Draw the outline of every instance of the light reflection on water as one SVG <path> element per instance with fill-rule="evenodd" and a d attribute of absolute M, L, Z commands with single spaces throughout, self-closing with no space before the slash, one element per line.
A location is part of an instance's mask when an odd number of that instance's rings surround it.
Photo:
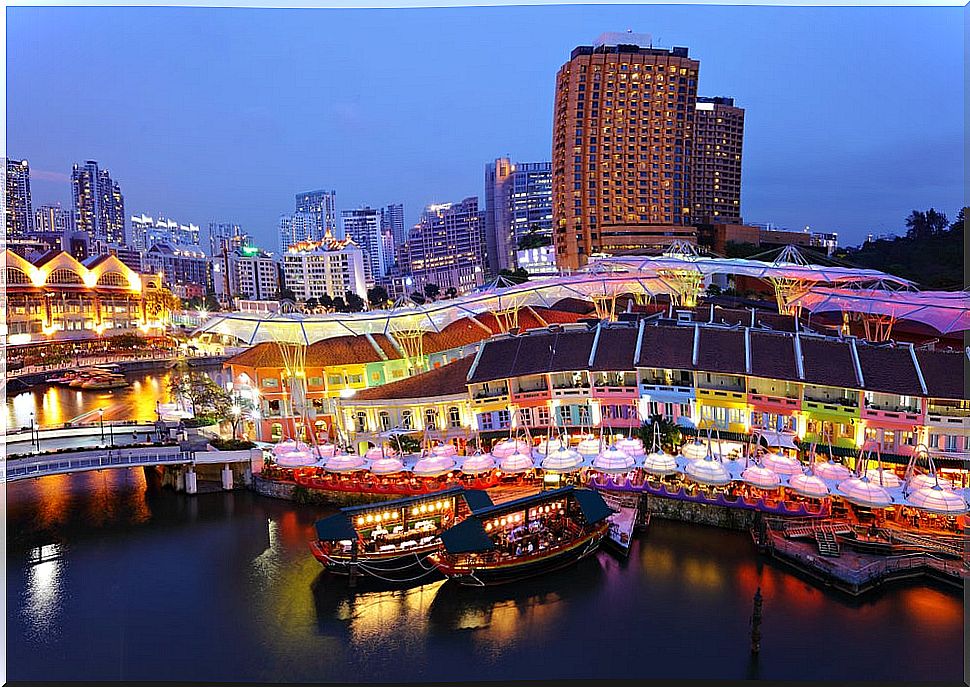
<path fill-rule="evenodd" d="M 758 558 L 748 535 L 657 520 L 634 544 L 628 561 L 601 552 L 569 569 L 520 583 L 485 589 L 460 587 L 440 580 L 412 589 L 379 592 L 365 585 L 351 592 L 345 579 L 325 575 L 307 547 L 319 509 L 257 497 L 247 492 L 206 494 L 191 498 L 154 488 L 141 471 L 110 471 L 48 478 L 9 485 L 8 514 L 12 544 L 8 557 L 8 670 L 13 679 L 118 679 L 312 681 L 487 680 L 584 677 L 728 678 L 915 679 L 927 673 L 956 681 L 962 665 L 962 602 L 957 595 L 927 586 L 896 586 L 857 602 L 837 596 Z M 755 664 L 749 660 L 748 639 L 752 595 L 759 586 L 765 598 L 762 653 Z"/>

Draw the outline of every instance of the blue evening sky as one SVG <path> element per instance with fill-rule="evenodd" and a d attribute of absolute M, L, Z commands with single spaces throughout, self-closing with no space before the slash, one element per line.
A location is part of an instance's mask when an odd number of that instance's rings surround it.
<path fill-rule="evenodd" d="M 954 216 L 962 201 L 963 151 L 963 16 L 960 8 L 799 8 L 688 6 L 549 6 L 382 10 L 150 8 L 11 8 L 7 10 L 7 153 L 31 160 L 34 203 L 70 202 L 69 173 L 73 162 L 96 158 L 122 184 L 128 214 L 163 213 L 183 222 L 238 221 L 274 251 L 279 213 L 291 211 L 296 191 L 336 188 L 339 208 L 404 201 L 408 223 L 415 222 L 422 205 L 482 195 L 485 162 L 506 154 L 521 162 L 550 159 L 554 76 L 575 45 L 590 44 L 600 32 L 631 30 L 652 34 L 658 46 L 687 46 L 700 63 L 700 94 L 733 96 L 746 110 L 742 209 L 745 220 L 840 232 L 843 243 L 856 244 L 867 234 L 899 230 L 910 209 L 934 206 Z"/>

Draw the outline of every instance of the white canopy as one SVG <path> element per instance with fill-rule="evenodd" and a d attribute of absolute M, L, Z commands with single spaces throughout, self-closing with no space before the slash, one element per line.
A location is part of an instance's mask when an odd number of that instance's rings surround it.
<path fill-rule="evenodd" d="M 331 472 L 338 473 L 343 472 L 350 472 L 363 469 L 366 462 L 363 456 L 356 454 L 338 454 L 327 460 L 324 470 Z"/>
<path fill-rule="evenodd" d="M 274 460 L 278 466 L 288 468 L 308 467 L 313 465 L 317 462 L 317 458 L 310 450 L 291 450 L 275 455 Z"/>
<path fill-rule="evenodd" d="M 721 462 L 710 457 L 706 457 L 702 459 L 688 461 L 686 467 L 686 473 L 688 477 L 699 483 L 708 485 L 719 486 L 726 485 L 732 481 L 731 477 L 728 471 Z"/>
<path fill-rule="evenodd" d="M 530 452 L 532 448 L 531 444 L 527 441 L 520 439 L 506 439 L 496 443 L 492 448 L 491 453 L 495 458 L 503 459 L 515 453 L 520 453 L 524 454 Z"/>
<path fill-rule="evenodd" d="M 502 472 L 513 474 L 516 473 L 525 472 L 534 468 L 533 460 L 528 454 L 516 452 L 506 456 L 500 461 L 499 468 Z"/>
<path fill-rule="evenodd" d="M 389 447 L 371 447 L 365 454 L 366 459 L 374 461 L 380 460 L 384 458 L 396 456 L 396 451 Z"/>
<path fill-rule="evenodd" d="M 793 475 L 803 472 L 803 466 L 798 460 L 789 456 L 776 453 L 768 453 L 761 457 L 762 465 L 780 475 Z"/>
<path fill-rule="evenodd" d="M 625 473 L 635 468 L 635 461 L 633 456 L 615 446 L 612 446 L 605 449 L 596 456 L 592 461 L 591 468 L 598 471 L 606 473 Z"/>
<path fill-rule="evenodd" d="M 853 477 L 840 483 L 837 488 L 838 494 L 850 502 L 863 507 L 874 508 L 884 508 L 892 505 L 893 501 L 892 497 L 886 489 L 872 482 L 866 477 Z"/>
<path fill-rule="evenodd" d="M 455 460 L 451 456 L 445 455 L 432 455 L 423 457 L 416 462 L 412 469 L 413 474 L 424 477 L 433 477 L 448 473 L 455 468 L 456 464 Z"/>
<path fill-rule="evenodd" d="M 388 457 L 379 458 L 373 461 L 369 467 L 370 472 L 377 475 L 384 475 L 400 473 L 405 471 L 406 469 L 401 459 L 396 456 L 386 456 Z"/>
<path fill-rule="evenodd" d="M 779 488 L 780 484 L 780 478 L 777 473 L 769 469 L 753 464 L 748 467 L 742 472 L 741 477 L 742 481 L 752 486 L 767 490 L 773 490 Z"/>
<path fill-rule="evenodd" d="M 582 468 L 584 461 L 584 457 L 576 450 L 565 448 L 561 448 L 554 451 L 544 458 L 540 464 L 540 467 L 547 472 L 562 473 L 569 473 L 577 471 Z"/>
<path fill-rule="evenodd" d="M 576 450 L 581 454 L 585 456 L 595 456 L 600 452 L 601 440 L 589 437 L 580 441 Z"/>
<path fill-rule="evenodd" d="M 616 442 L 615 447 L 633 457 L 644 456 L 646 452 L 642 440 L 638 438 L 621 438 Z"/>
<path fill-rule="evenodd" d="M 866 471 L 866 475 L 873 483 L 888 489 L 892 489 L 901 486 L 902 482 L 892 469 L 886 468 L 870 468 Z"/>
<path fill-rule="evenodd" d="M 432 449 L 432 454 L 438 456 L 454 457 L 458 455 L 456 447 L 450 442 L 435 445 Z"/>
<path fill-rule="evenodd" d="M 789 432 L 771 431 L 762 430 L 758 432 L 759 440 L 762 444 L 770 448 L 779 448 L 793 450 L 798 450 L 798 445 L 794 442 L 797 438 L 795 434 Z"/>
<path fill-rule="evenodd" d="M 829 460 L 825 462 L 816 462 L 812 467 L 815 474 L 825 480 L 840 482 L 847 479 L 852 475 L 851 471 L 842 464 Z"/>
<path fill-rule="evenodd" d="M 968 511 L 967 501 L 957 493 L 935 485 L 931 487 L 923 487 L 909 494 L 905 499 L 907 504 L 932 513 L 948 515 L 959 515 Z"/>
<path fill-rule="evenodd" d="M 460 468 L 463 473 L 468 474 L 478 474 L 492 470 L 495 466 L 495 461 L 493 457 L 490 453 L 484 453 L 480 454 L 474 454 L 465 458 Z"/>
<path fill-rule="evenodd" d="M 923 473 L 919 473 L 912 476 L 907 482 L 907 489 L 912 492 L 924 487 L 930 487 L 934 486 L 938 483 L 943 489 L 953 489 L 953 481 L 941 477 Z"/>
<path fill-rule="evenodd" d="M 662 451 L 649 453 L 644 459 L 642 467 L 647 472 L 655 475 L 662 476 L 673 474 L 680 471 L 675 457 Z"/>
<path fill-rule="evenodd" d="M 791 475 L 788 480 L 788 484 L 791 489 L 800 495 L 812 498 L 824 498 L 830 494 L 830 489 L 823 479 L 816 474 L 800 474 Z"/>
<path fill-rule="evenodd" d="M 699 460 L 704 458 L 708 452 L 708 447 L 696 437 L 695 440 L 684 445 L 681 450 L 682 455 L 689 460 Z"/>

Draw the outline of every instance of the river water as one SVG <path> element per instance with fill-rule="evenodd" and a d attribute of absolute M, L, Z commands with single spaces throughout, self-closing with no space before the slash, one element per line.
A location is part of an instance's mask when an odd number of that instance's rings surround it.
<path fill-rule="evenodd" d="M 7 486 L 7 665 L 9 679 L 297 681 L 365 681 L 562 678 L 698 678 L 960 680 L 963 662 L 963 608 L 960 594 L 927 586 L 894 586 L 858 602 L 832 594 L 758 558 L 746 534 L 658 520 L 635 542 L 630 559 L 622 562 L 603 551 L 572 568 L 529 581 L 485 590 L 460 588 L 439 581 L 401 592 L 348 591 L 345 580 L 326 576 L 306 546 L 319 510 L 239 492 L 186 496 L 148 485 L 141 469 L 42 478 Z M 761 658 L 750 660 L 749 620 L 754 592 L 760 586 L 765 599 Z"/>

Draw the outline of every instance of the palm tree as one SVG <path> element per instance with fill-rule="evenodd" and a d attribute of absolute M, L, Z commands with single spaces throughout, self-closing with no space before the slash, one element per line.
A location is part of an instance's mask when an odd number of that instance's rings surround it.
<path fill-rule="evenodd" d="M 661 415 L 657 414 L 652 416 L 646 421 L 641 426 L 637 431 L 637 435 L 641 440 L 645 447 L 649 447 L 653 444 L 654 428 L 655 422 L 659 430 L 661 447 L 671 453 L 675 453 L 682 441 L 682 432 L 677 424 L 667 419 Z"/>

